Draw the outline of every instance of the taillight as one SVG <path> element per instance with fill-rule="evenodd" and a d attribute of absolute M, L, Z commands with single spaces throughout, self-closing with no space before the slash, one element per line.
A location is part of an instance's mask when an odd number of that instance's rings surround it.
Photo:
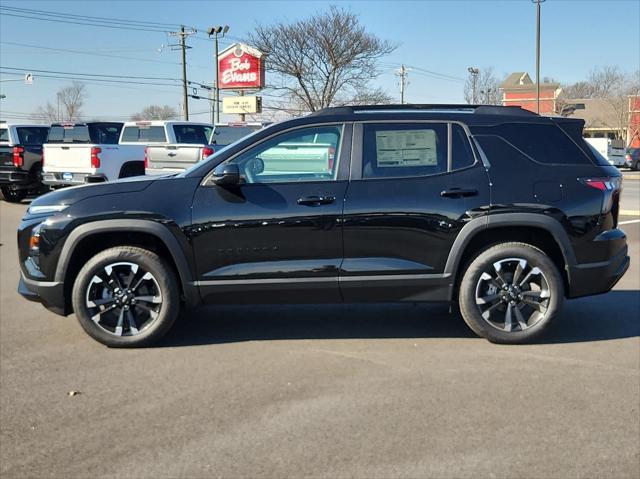
<path fill-rule="evenodd" d="M 333 170 L 333 169 L 335 162 L 335 148 L 329 146 L 328 151 L 328 164 L 329 170 Z"/>
<path fill-rule="evenodd" d="M 144 167 L 146 170 L 149 166 L 148 151 L 148 147 L 145 147 L 144 152 Z"/>
<path fill-rule="evenodd" d="M 102 152 L 101 148 L 97 147 L 92 147 L 91 150 L 91 167 L 94 168 L 100 168 L 100 164 L 101 164 L 99 156 L 98 155 Z"/>
<path fill-rule="evenodd" d="M 599 190 L 603 193 L 603 199 L 601 211 L 602 214 L 606 214 L 613 210 L 614 218 L 614 223 L 617 223 L 617 207 L 622 189 L 622 176 L 618 177 L 590 177 L 578 178 L 578 181 L 583 184 L 592 188 Z"/>
<path fill-rule="evenodd" d="M 16 167 L 22 167 L 24 162 L 24 156 L 23 158 L 24 148 L 20 146 L 14 146 L 13 149 L 13 165 Z"/>
<path fill-rule="evenodd" d="M 210 156 L 214 154 L 215 152 L 214 148 L 210 146 L 206 146 L 202 148 L 202 157 L 201 159 L 203 160 Z"/>

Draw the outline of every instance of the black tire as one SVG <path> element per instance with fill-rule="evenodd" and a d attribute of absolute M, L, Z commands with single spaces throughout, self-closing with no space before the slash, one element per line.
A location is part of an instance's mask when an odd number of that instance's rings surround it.
<path fill-rule="evenodd" d="M 632 168 L 630 168 L 634 171 L 636 171 L 640 170 L 640 160 L 636 160 L 632 165 Z"/>
<path fill-rule="evenodd" d="M 161 338 L 168 332 L 180 313 L 180 288 L 173 270 L 166 262 L 155 253 L 141 248 L 128 246 L 118 246 L 103 251 L 91 258 L 78 274 L 73 286 L 72 301 L 75 314 L 83 329 L 97 341 L 110 347 L 135 347 L 148 346 Z M 125 276 L 127 269 L 132 276 Z M 97 302 L 106 302 L 96 307 Z M 99 317 L 96 322 L 91 317 Z"/>
<path fill-rule="evenodd" d="M 124 178 L 137 176 L 141 176 L 145 175 L 144 161 L 132 161 L 124 164 L 121 168 L 118 178 Z"/>
<path fill-rule="evenodd" d="M 26 197 L 28 193 L 26 189 L 13 189 L 9 187 L 2 187 L 1 190 L 4 198 L 7 202 L 14 203 L 18 203 L 22 201 Z"/>
<path fill-rule="evenodd" d="M 559 316 L 564 300 L 564 287 L 563 280 L 557 268 L 550 258 L 541 250 L 529 244 L 512 242 L 507 242 L 494 245 L 483 251 L 468 264 L 459 287 L 459 304 L 461 315 L 469 327 L 478 335 L 496 343 L 512 344 L 525 343 L 540 337 L 552 326 Z M 523 285 L 530 278 L 530 282 Z"/>

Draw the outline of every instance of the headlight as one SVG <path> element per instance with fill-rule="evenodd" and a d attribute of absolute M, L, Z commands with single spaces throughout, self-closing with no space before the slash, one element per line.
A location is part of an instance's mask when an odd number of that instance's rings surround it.
<path fill-rule="evenodd" d="M 39 205 L 37 206 L 29 206 L 27 213 L 30 214 L 41 214 L 58 212 L 62 211 L 68 207 L 68 205 Z"/>

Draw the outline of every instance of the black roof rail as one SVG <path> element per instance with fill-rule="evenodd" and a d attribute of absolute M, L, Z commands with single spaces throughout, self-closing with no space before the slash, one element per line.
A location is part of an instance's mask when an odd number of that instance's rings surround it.
<path fill-rule="evenodd" d="M 528 110 L 524 109 L 519 106 L 476 105 L 464 104 L 384 104 L 382 105 L 360 105 L 331 107 L 312 112 L 310 116 L 338 115 L 343 114 L 352 114 L 360 112 L 395 111 L 418 111 L 441 110 L 461 111 L 477 114 L 505 115 L 526 116 L 538 116 L 537 114 Z"/>

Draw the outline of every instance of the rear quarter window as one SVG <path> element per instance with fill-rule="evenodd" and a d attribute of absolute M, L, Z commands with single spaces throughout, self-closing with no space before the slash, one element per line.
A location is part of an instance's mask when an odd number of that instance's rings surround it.
<path fill-rule="evenodd" d="M 547 125 L 527 123 L 509 123 L 493 128 L 493 133 L 498 135 L 537 162 L 545 164 L 591 164 L 590 160 L 586 155 L 561 129 L 554 125 Z"/>

